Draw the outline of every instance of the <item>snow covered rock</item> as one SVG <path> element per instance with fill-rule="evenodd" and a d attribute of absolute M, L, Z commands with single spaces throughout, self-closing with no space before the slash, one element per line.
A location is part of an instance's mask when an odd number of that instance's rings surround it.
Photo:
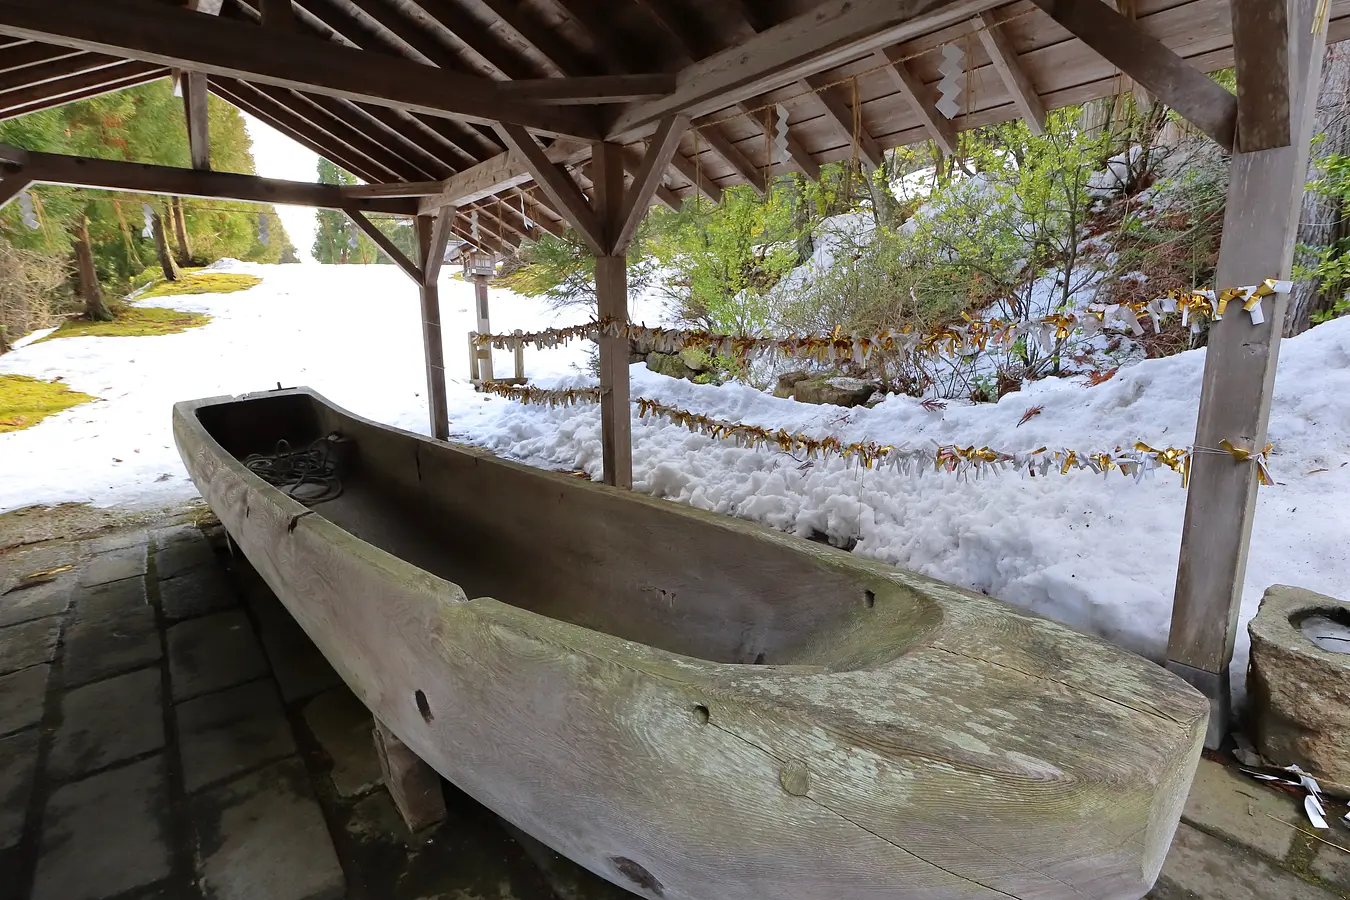
<path fill-rule="evenodd" d="M 859 379 L 839 376 L 818 375 L 802 372 L 795 372 L 780 376 L 773 395 L 781 398 L 790 397 L 802 403 L 832 405 L 849 408 L 864 405 L 876 391 L 876 387 L 870 383 Z"/>

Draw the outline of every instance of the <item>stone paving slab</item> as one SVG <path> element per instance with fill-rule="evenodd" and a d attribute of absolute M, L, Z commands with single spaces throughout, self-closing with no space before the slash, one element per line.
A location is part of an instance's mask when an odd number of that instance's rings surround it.
<path fill-rule="evenodd" d="M 186 621 L 170 627 L 167 634 L 172 691 L 175 702 L 256 679 L 267 673 L 267 665 L 247 617 L 242 610 L 233 610 Z"/>
<path fill-rule="evenodd" d="M 92 554 L 102 554 L 112 551 L 146 546 L 149 536 L 148 532 L 142 529 L 126 531 L 104 535 L 86 542 L 86 547 Z"/>
<path fill-rule="evenodd" d="M 205 892 L 215 900 L 337 900 L 345 894 L 345 879 L 318 803 L 314 799 L 305 768 L 296 760 L 287 760 L 197 795 L 192 802 L 192 817 L 197 827 L 199 871 Z"/>
<path fill-rule="evenodd" d="M 216 556 L 214 550 L 199 529 L 192 525 L 183 525 L 154 532 L 157 548 L 155 552 L 156 575 L 162 581 L 176 578 L 195 568 L 216 565 Z"/>
<path fill-rule="evenodd" d="M 111 620 L 96 618 L 75 622 L 68 631 L 65 639 L 64 678 L 67 685 L 74 686 L 105 678 L 156 662 L 161 658 L 162 650 L 153 608 L 147 606 L 127 612 Z"/>
<path fill-rule="evenodd" d="M 0 628 L 0 676 L 43 663 L 50 663 L 54 657 L 60 633 L 61 619 L 54 616 Z"/>
<path fill-rule="evenodd" d="M 75 609 L 72 625 L 79 625 L 104 621 L 114 621 L 143 608 L 149 608 L 144 578 L 129 578 L 99 585 L 78 587 L 73 593 Z"/>
<path fill-rule="evenodd" d="M 259 623 L 262 642 L 271 667 L 280 687 L 283 699 L 288 703 L 313 696 L 341 684 L 341 678 L 280 601 L 268 591 L 259 578 L 258 589 L 251 592 L 248 603 Z"/>
<path fill-rule="evenodd" d="M 1303 813 L 1293 799 L 1262 786 L 1232 769 L 1214 761 L 1202 757 L 1183 814 L 1185 820 L 1206 830 L 1217 833 L 1280 860 L 1287 857 L 1297 831 L 1270 819 L 1298 826 L 1305 820 Z"/>
<path fill-rule="evenodd" d="M 382 780 L 382 772 L 372 734 L 374 722 L 371 712 L 343 685 L 324 693 L 310 701 L 304 708 L 303 714 L 312 734 L 332 761 L 331 779 L 340 796 L 347 797 L 358 795 L 378 785 Z"/>
<path fill-rule="evenodd" d="M 1159 883 L 1148 895 L 1149 900 L 1334 900 L 1336 895 L 1301 880 L 1277 868 L 1254 854 L 1239 849 L 1182 823 L 1169 851 Z"/>
<path fill-rule="evenodd" d="M 32 896 L 34 900 L 101 900 L 163 879 L 171 873 L 171 856 L 166 818 L 170 807 L 164 757 L 160 755 L 57 788 L 48 800 L 43 820 L 41 851 Z"/>
<path fill-rule="evenodd" d="M 136 545 L 96 555 L 84 568 L 80 580 L 81 585 L 92 586 L 144 575 L 146 571 L 147 557 L 145 545 Z"/>
<path fill-rule="evenodd" d="M 270 761 L 296 753 L 297 749 L 274 684 L 264 679 L 183 702 L 176 708 L 177 724 L 185 785 L 188 792 L 194 792 L 206 785 Z"/>
<path fill-rule="evenodd" d="M 48 763 L 50 773 L 56 778 L 66 779 L 162 748 L 165 744 L 161 676 L 159 667 L 151 667 L 77 688 L 66 693 L 61 702 L 61 724 L 56 732 Z"/>
<path fill-rule="evenodd" d="M 8 848 L 18 843 L 22 835 L 38 758 L 38 730 L 30 729 L 0 740 L 0 849 Z"/>
<path fill-rule="evenodd" d="M 214 565 L 187 571 L 169 580 L 161 580 L 159 586 L 161 608 L 167 620 L 176 621 L 196 617 L 237 606 L 236 598 L 222 571 Z"/>
<path fill-rule="evenodd" d="M 41 720 L 44 710 L 46 690 L 51 668 L 49 664 L 40 664 L 0 677 L 0 736 L 37 724 Z"/>
<path fill-rule="evenodd" d="M 0 596 L 0 627 L 64 613 L 70 605 L 71 593 L 75 579 L 71 577 L 58 577 L 53 581 L 7 592 Z"/>

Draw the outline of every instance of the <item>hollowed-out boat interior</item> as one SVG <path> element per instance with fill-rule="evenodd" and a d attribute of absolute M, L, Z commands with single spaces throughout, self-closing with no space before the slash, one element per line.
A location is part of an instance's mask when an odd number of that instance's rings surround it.
<path fill-rule="evenodd" d="M 680 505 L 593 486 L 581 479 L 503 462 L 480 452 L 424 439 L 346 414 L 309 393 L 282 393 L 199 407 L 195 412 L 204 429 L 235 459 L 276 454 L 280 440 L 296 451 L 317 445 L 335 460 L 339 496 L 313 505 L 314 512 L 356 537 L 460 586 L 469 598 L 486 597 L 593 630 L 713 663 L 820 666 L 832 670 L 870 667 L 899 655 L 941 618 L 935 603 L 807 541 L 774 536 L 731 519 L 699 514 Z M 877 593 L 884 595 L 888 613 L 882 616 Z"/>

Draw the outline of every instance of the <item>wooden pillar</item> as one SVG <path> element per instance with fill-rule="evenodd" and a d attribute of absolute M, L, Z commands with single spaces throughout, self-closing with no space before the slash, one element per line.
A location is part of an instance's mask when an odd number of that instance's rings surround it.
<path fill-rule="evenodd" d="M 421 313 L 429 413 L 432 437 L 441 440 L 448 438 L 448 416 L 438 283 L 439 276 L 449 232 L 449 213 L 438 216 L 417 216 L 417 224 L 422 280 L 420 288 Z"/>
<path fill-rule="evenodd" d="M 484 274 L 474 274 L 473 279 L 475 287 L 476 309 L 476 330 L 478 334 L 491 334 L 489 315 L 488 279 Z M 492 353 L 491 345 L 480 349 L 476 352 L 478 367 L 478 380 L 485 382 L 494 380 Z"/>
<path fill-rule="evenodd" d="M 373 736 L 386 787 L 410 832 L 416 833 L 445 820 L 446 810 L 440 776 L 380 721 L 376 719 L 373 731 Z"/>
<path fill-rule="evenodd" d="M 522 329 L 517 329 L 513 332 L 517 339 L 514 348 L 514 377 L 517 382 L 523 383 L 526 379 L 524 361 L 524 345 L 520 340 L 523 334 Z"/>
<path fill-rule="evenodd" d="M 1287 295 L 1277 293 L 1264 299 L 1260 325 L 1236 303 L 1210 328 L 1184 525 L 1166 665 L 1210 697 L 1212 708 L 1207 746 L 1218 746 L 1230 728 L 1230 667 L 1237 628 L 1258 483 L 1256 466 L 1223 452 L 1212 453 L 1225 439 L 1238 448 L 1258 451 L 1264 447 Z M 1215 288 L 1241 287 L 1289 277 L 1305 177 L 1316 90 L 1326 39 L 1326 22 L 1314 29 L 1313 14 L 1317 0 L 1288 0 L 1286 29 L 1284 0 L 1233 0 L 1240 117 L 1266 113 L 1265 123 L 1239 117 L 1238 146 L 1234 152 Z M 1279 83 L 1287 60 L 1288 103 L 1272 96 L 1266 104 L 1249 105 L 1243 92 L 1268 94 L 1271 81 Z M 1288 31 L 1288 57 L 1274 49 L 1284 45 L 1275 35 Z M 1279 134 L 1284 144 L 1272 146 L 1271 133 Z M 1244 47 L 1260 56 L 1244 55 Z"/>

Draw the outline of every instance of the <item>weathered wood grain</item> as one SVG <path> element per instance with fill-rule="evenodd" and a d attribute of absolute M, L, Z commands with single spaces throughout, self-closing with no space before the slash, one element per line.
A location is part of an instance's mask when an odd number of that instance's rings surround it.
<path fill-rule="evenodd" d="M 1155 665 L 995 600 L 729 518 L 501 461 L 483 452 L 434 442 L 354 417 L 302 390 L 177 405 L 174 439 L 196 484 L 244 552 L 346 681 L 389 730 L 445 777 L 527 833 L 620 886 L 655 900 L 896 900 L 911 897 L 1047 900 L 1138 900 L 1156 877 L 1196 764 L 1208 707 L 1201 696 Z M 285 436 L 296 442 L 338 431 L 356 448 L 342 498 L 310 511 L 258 480 L 234 458 Z"/>

